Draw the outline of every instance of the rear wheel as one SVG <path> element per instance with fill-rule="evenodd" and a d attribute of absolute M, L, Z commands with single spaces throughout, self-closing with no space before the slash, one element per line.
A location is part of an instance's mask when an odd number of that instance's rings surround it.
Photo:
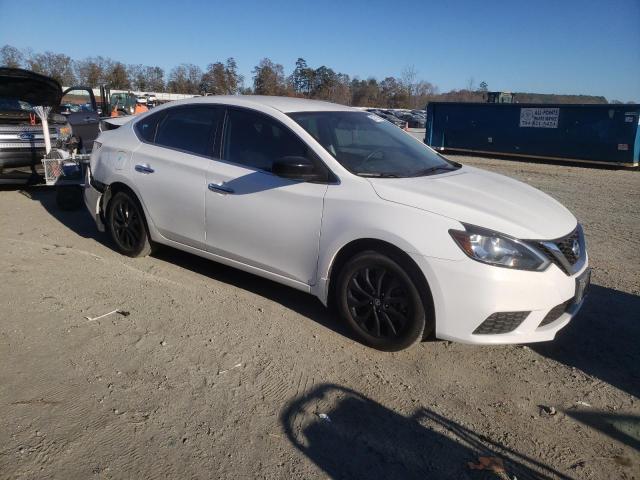
<path fill-rule="evenodd" d="M 380 350 L 389 351 L 397 351 L 408 347 L 421 339 L 425 330 L 426 316 L 421 296 L 411 275 L 390 257 L 375 251 L 366 251 L 356 255 L 345 264 L 338 277 L 336 291 L 338 307 L 341 315 L 364 344 Z"/>
<path fill-rule="evenodd" d="M 131 194 L 124 191 L 120 191 L 115 194 L 109 203 L 107 219 L 111 236 L 120 252 L 125 255 L 132 257 L 143 257 L 149 255 L 152 250 L 148 232 L 142 209 L 137 199 Z"/>

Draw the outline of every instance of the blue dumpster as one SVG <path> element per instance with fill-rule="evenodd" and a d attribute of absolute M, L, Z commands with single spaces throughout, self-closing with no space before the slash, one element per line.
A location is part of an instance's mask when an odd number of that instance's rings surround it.
<path fill-rule="evenodd" d="M 444 150 L 570 161 L 578 161 L 638 167 L 640 162 L 640 105 L 600 104 L 595 105 L 557 104 L 505 104 L 434 102 L 428 104 L 425 143 L 439 150 Z"/>

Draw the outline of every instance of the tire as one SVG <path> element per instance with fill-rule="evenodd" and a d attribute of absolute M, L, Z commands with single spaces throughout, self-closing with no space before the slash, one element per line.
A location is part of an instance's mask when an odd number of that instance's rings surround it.
<path fill-rule="evenodd" d="M 107 217 L 108 226 L 110 234 L 119 252 L 130 257 L 144 257 L 149 255 L 152 251 L 152 247 L 145 218 L 141 205 L 134 195 L 125 191 L 118 191 L 109 202 Z"/>
<path fill-rule="evenodd" d="M 427 322 L 424 303 L 421 295 L 411 274 L 401 266 L 399 262 L 384 254 L 374 251 L 366 251 L 355 255 L 345 263 L 338 276 L 336 288 L 336 302 L 340 315 L 349 325 L 359 340 L 366 345 L 382 351 L 398 351 L 409 347 L 423 338 Z"/>

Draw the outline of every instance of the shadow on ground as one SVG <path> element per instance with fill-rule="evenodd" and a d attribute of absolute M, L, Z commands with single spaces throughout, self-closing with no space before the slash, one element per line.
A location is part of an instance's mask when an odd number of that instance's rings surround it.
<path fill-rule="evenodd" d="M 636 397 L 640 397 L 640 345 L 640 296 L 593 284 L 581 312 L 565 329 L 561 330 L 554 341 L 533 345 L 532 348 L 540 354 L 569 366 L 577 368 Z M 349 330 L 315 298 L 307 294 L 262 278 L 170 248 L 163 248 L 154 256 L 160 260 L 174 264 L 197 273 L 251 292 L 276 302 L 344 336 L 354 339 Z M 73 232 L 85 238 L 93 238 L 109 248 L 113 248 L 113 244 L 108 235 L 98 232 L 92 219 L 84 208 L 76 211 L 62 211 L 56 206 L 54 189 L 45 187 L 22 189 L 21 193 L 42 204 L 49 213 Z"/>
<path fill-rule="evenodd" d="M 640 397 L 640 323 L 640 296 L 592 284 L 589 294 L 581 311 L 564 329 L 560 331 L 554 341 L 532 345 L 533 349 L 540 354 L 569 366 L 577 368 L 594 377 L 636 397 Z"/>
<path fill-rule="evenodd" d="M 176 265 L 196 273 L 253 293 L 278 303 L 350 339 L 354 339 L 353 335 L 343 322 L 340 322 L 334 313 L 326 309 L 317 298 L 308 294 L 240 270 L 207 260 L 192 254 L 168 247 L 161 246 L 152 256 L 159 260 Z M 49 187 L 34 187 L 26 189 L 19 189 L 20 193 L 32 199 L 41 203 L 47 212 L 61 223 L 81 237 L 94 239 L 108 248 L 115 249 L 115 245 L 108 234 L 99 232 L 92 218 L 84 207 L 78 210 L 70 211 L 60 210 L 56 203 L 54 189 Z"/>
<path fill-rule="evenodd" d="M 521 454 L 428 409 L 422 407 L 409 417 L 397 413 L 355 391 L 333 384 L 324 384 L 292 400 L 284 410 L 280 419 L 289 441 L 331 478 L 357 478 L 422 479 L 429 478 L 448 479 L 516 478 L 520 480 L 570 478 L 540 461 Z M 482 467 L 481 456 L 494 465 L 503 464 L 506 474 L 499 475 Z"/>
<path fill-rule="evenodd" d="M 98 231 L 94 222 L 84 205 L 75 210 L 67 211 L 60 209 L 56 202 L 56 187 L 37 186 L 35 187 L 19 187 L 1 186 L 0 190 L 16 190 L 24 196 L 40 203 L 50 215 L 78 235 L 84 238 L 92 238 L 106 246 L 112 247 L 113 245 L 109 236 Z"/>
<path fill-rule="evenodd" d="M 277 303 L 334 331 L 339 334 L 355 341 L 354 337 L 344 323 L 340 321 L 333 310 L 325 308 L 317 298 L 309 294 L 240 270 L 207 260 L 200 257 L 171 248 L 162 248 L 153 256 L 158 259 L 182 267 L 199 274 L 253 293 Z"/>
<path fill-rule="evenodd" d="M 625 414 L 618 414 L 594 410 L 588 411 L 571 409 L 565 411 L 565 414 L 577 421 L 593 429 L 597 430 L 614 439 L 640 452 L 640 416 Z"/>

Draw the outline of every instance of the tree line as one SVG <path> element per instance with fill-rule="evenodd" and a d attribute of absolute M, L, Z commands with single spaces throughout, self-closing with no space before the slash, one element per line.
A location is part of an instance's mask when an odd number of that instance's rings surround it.
<path fill-rule="evenodd" d="M 424 108 L 429 101 L 453 101 L 486 102 L 487 82 L 482 82 L 477 86 L 472 78 L 468 80 L 465 88 L 442 93 L 434 84 L 418 78 L 416 70 L 413 66 L 406 67 L 398 77 L 390 76 L 381 80 L 371 77 L 364 79 L 350 76 L 323 65 L 315 68 L 309 66 L 304 58 L 298 58 L 291 73 L 286 76 L 284 66 L 264 57 L 253 69 L 249 87 L 245 85 L 245 78 L 239 72 L 236 60 L 232 57 L 208 64 L 206 69 L 190 63 L 183 63 L 171 69 L 168 73 L 161 67 L 138 64 L 125 64 L 107 57 L 98 56 L 75 60 L 64 54 L 47 51 L 38 53 L 5 45 L 0 50 L 0 65 L 24 68 L 53 77 L 65 86 L 80 85 L 95 87 L 104 84 L 114 89 L 192 94 L 247 94 L 292 96 L 324 100 L 355 106 L 391 108 Z M 603 96 L 516 93 L 516 100 L 521 103 L 608 103 Z"/>

